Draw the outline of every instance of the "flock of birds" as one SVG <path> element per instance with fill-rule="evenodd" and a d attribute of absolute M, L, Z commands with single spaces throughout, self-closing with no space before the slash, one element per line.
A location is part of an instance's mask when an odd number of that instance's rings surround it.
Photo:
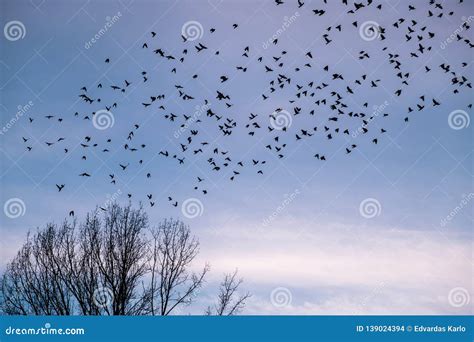
<path fill-rule="evenodd" d="M 243 48 L 241 56 L 242 63 L 229 67 L 228 73 L 215 75 L 215 98 L 209 99 L 192 92 L 184 81 L 189 77 L 179 73 L 187 61 L 199 55 L 220 54 L 213 43 L 213 35 L 219 28 L 209 28 L 205 40 L 191 41 L 184 34 L 179 38 L 183 47 L 180 53 L 172 53 L 160 45 L 159 34 L 155 32 L 149 33 L 149 39 L 141 44 L 141 51 L 162 59 L 175 80 L 174 93 L 162 93 L 145 96 L 137 107 L 146 113 L 157 112 L 176 129 L 183 129 L 178 149 L 159 149 L 159 157 L 174 159 L 178 167 L 202 156 L 207 162 L 210 172 L 225 173 L 231 181 L 236 181 L 245 171 L 259 175 L 265 174 L 266 160 L 258 159 L 239 160 L 232 155 L 232 151 L 225 150 L 202 138 L 201 127 L 213 125 L 222 136 L 227 137 L 235 133 L 237 127 L 244 127 L 249 139 L 268 134 L 271 138 L 271 142 L 261 147 L 279 159 L 285 158 L 285 151 L 289 145 L 318 136 L 327 141 L 344 135 L 349 142 L 352 129 L 346 125 L 350 122 L 361 128 L 361 135 L 368 135 L 372 144 L 378 144 L 389 128 L 373 129 L 370 124 L 374 116 L 370 109 L 373 104 L 363 103 L 364 110 L 352 110 L 347 97 L 357 96 L 363 99 L 370 90 L 384 85 L 384 80 L 372 78 L 365 73 L 353 80 L 328 64 L 316 71 L 316 50 L 305 52 L 303 64 L 289 67 L 288 63 L 301 52 L 281 50 L 269 59 L 258 55 L 248 46 Z M 399 97 L 408 93 L 412 75 L 405 62 L 411 58 L 424 57 L 438 48 L 440 38 L 425 23 L 429 17 L 437 19 L 453 15 L 441 1 L 428 0 L 429 10 L 417 10 L 417 3 L 408 6 L 408 13 L 413 13 L 413 18 L 399 18 L 389 27 L 376 27 L 371 30 L 378 30 L 377 46 L 393 69 L 393 77 L 399 85 L 393 91 L 394 96 Z M 258 75 L 268 79 L 268 89 L 261 95 L 260 101 L 268 101 L 283 96 L 283 90 L 291 93 L 286 108 L 275 108 L 274 113 L 235 115 L 234 96 L 226 85 L 235 73 L 248 73 L 250 67 L 253 76 Z M 109 101 L 110 94 L 126 94 L 133 83 L 146 83 L 156 75 L 150 71 L 143 70 L 132 77 L 115 84 L 98 83 L 90 87 L 80 87 L 79 98 L 90 108 L 82 113 L 77 112 L 72 114 L 73 119 L 92 121 L 99 110 L 114 111 L 120 106 L 120 100 Z M 327 27 L 322 37 L 322 43 L 329 48 L 340 32 L 351 30 L 359 31 L 361 23 L 357 18 L 358 13 L 369 7 L 382 11 L 386 5 L 382 2 L 377 5 L 371 0 L 359 3 L 342 0 L 349 14 L 354 18 L 352 22 Z M 453 95 L 473 88 L 465 70 L 469 63 L 451 64 L 446 62 L 439 65 L 426 64 L 423 71 L 429 79 L 431 73 L 440 72 L 448 75 Z M 145 167 L 146 158 L 157 152 L 140 141 L 140 123 L 134 123 L 127 135 L 123 137 L 123 151 L 140 154 L 139 164 Z M 439 99 L 420 93 L 417 103 L 407 106 L 406 114 L 394 113 L 395 118 L 409 122 L 411 112 L 425 111 L 442 104 Z M 272 122 L 278 123 L 279 117 L 285 112 L 295 121 L 300 116 L 319 118 L 319 124 L 299 129 L 295 125 L 275 127 Z M 107 139 L 105 146 L 99 146 L 91 133 L 81 143 L 82 154 L 81 159 L 87 160 L 90 149 L 103 153 L 109 153 L 114 145 L 111 137 Z M 174 114 L 167 106 L 167 101 L 173 97 L 185 105 L 200 106 L 204 111 L 203 116 L 195 117 L 190 113 Z M 276 6 L 296 5 L 298 9 L 307 8 L 315 17 L 328 16 L 327 0 L 323 0 L 320 8 L 311 8 L 302 1 L 274 0 Z M 395 33 L 404 37 L 407 55 L 391 52 L 389 37 Z M 195 178 L 193 190 L 204 196 L 208 193 L 204 176 L 200 175 Z M 44 143 L 51 148 L 62 148 L 66 154 L 70 152 L 66 139 L 62 137 Z M 93 175 L 87 170 L 80 170 L 78 177 L 105 177 L 113 185 L 118 181 L 115 173 L 104 175 Z M 129 198 L 136 197 L 154 207 L 158 200 L 153 193 L 142 195 L 128 193 Z M 457 34 L 457 41 L 465 44 L 470 50 L 473 46 L 466 33 L 471 27 L 464 22 L 462 34 Z M 323 162 L 329 159 L 321 145 L 311 145 L 320 149 L 312 152 L 315 162 Z M 115 165 L 116 173 L 127 172 L 131 161 L 123 153 L 123 161 Z M 320 81 L 300 82 L 299 75 L 317 74 Z M 163 200 L 177 208 L 180 201 L 171 194 Z M 350 155 L 359 145 L 352 141 L 345 148 L 345 153 Z M 370 52 L 359 51 L 358 60 L 363 61 L 371 58 Z M 235 23 L 219 29 L 232 31 L 239 30 L 239 24 Z M 46 115 L 45 120 L 56 120 L 61 123 L 64 119 L 55 115 Z M 271 42 L 272 50 L 278 50 L 279 40 L 284 38 L 278 37 Z M 58 192 L 67 191 L 67 184 L 55 184 Z M 303 109 L 302 100 L 313 104 L 313 108 Z M 30 152 L 29 138 L 23 137 L 26 149 Z M 152 178 L 152 169 L 144 173 L 145 179 Z M 381 115 L 381 120 L 393 114 L 384 111 Z M 114 57 L 107 57 L 104 62 L 110 64 Z M 197 79 L 199 75 L 194 73 L 189 80 Z M 36 119 L 30 117 L 29 121 L 32 125 Z M 217 105 L 209 106 L 210 102 L 217 101 Z"/>

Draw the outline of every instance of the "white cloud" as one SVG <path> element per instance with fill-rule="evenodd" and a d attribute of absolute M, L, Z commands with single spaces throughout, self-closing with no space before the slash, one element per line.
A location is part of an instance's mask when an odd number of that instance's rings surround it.
<path fill-rule="evenodd" d="M 201 243 L 201 253 L 193 265 L 198 269 L 207 261 L 211 262 L 212 271 L 209 275 L 207 285 L 202 293 L 212 297 L 203 301 L 200 297 L 194 311 L 201 313 L 211 302 L 224 273 L 232 272 L 236 267 L 245 281 L 241 291 L 250 290 L 253 295 L 243 313 L 248 314 L 457 314 L 471 314 L 474 298 L 470 299 L 470 303 L 458 308 L 451 306 L 448 300 L 449 290 L 458 287 L 465 288 L 473 296 L 472 242 L 468 234 L 455 233 L 451 230 L 438 231 L 407 230 L 367 227 L 355 227 L 338 224 L 309 223 L 309 218 L 299 219 L 280 217 L 270 227 L 262 228 L 239 218 L 238 222 L 215 226 L 223 228 L 203 230 L 193 226 L 194 232 L 199 232 Z M 24 231 L 16 234 L 6 234 L 2 244 L 2 266 L 12 257 L 25 237 Z M 269 293 L 276 287 L 285 287 L 291 291 L 292 301 L 290 305 L 280 308 L 272 306 Z"/>
<path fill-rule="evenodd" d="M 290 220 L 282 218 L 264 230 L 257 230 L 251 225 L 227 225 L 223 229 L 210 231 L 200 239 L 203 244 L 200 258 L 211 261 L 214 277 L 238 267 L 248 287 L 260 289 L 248 309 L 248 313 L 321 314 L 350 314 L 361 313 L 384 314 L 431 314 L 468 313 L 471 307 L 454 308 L 448 304 L 447 296 L 451 288 L 462 287 L 472 292 L 472 246 L 469 239 L 459 233 L 433 231 L 407 230 L 365 227 L 349 227 L 342 225 L 324 225 L 308 224 L 307 220 Z M 270 304 L 268 296 L 272 289 L 279 285 L 293 290 L 293 301 L 291 306 L 277 310 Z"/>

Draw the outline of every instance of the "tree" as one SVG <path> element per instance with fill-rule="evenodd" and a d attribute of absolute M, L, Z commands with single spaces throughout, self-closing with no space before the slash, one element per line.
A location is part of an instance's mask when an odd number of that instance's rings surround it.
<path fill-rule="evenodd" d="M 133 209 L 130 204 L 124 207 L 114 203 L 107 208 L 102 217 L 97 209 L 87 215 L 85 221 L 78 225 L 76 218 L 71 222 L 66 220 L 60 225 L 50 223 L 43 229 L 37 229 L 36 234 L 28 234 L 27 240 L 7 267 L 1 278 L 0 289 L 0 309 L 4 314 L 29 315 L 165 315 L 173 314 L 177 308 L 191 304 L 199 292 L 210 269 L 208 263 L 197 273 L 191 272 L 190 268 L 199 252 L 199 241 L 193 236 L 189 227 L 179 220 L 165 220 L 155 227 L 149 227 L 148 217 L 143 208 Z M 232 302 L 234 294 L 243 281 L 235 279 L 235 274 L 231 277 L 226 275 L 218 298 L 219 308 L 215 314 L 233 314 L 243 307 L 246 298 Z"/>
<path fill-rule="evenodd" d="M 245 305 L 245 301 L 251 296 L 248 292 L 242 295 L 238 295 L 237 291 L 240 286 L 243 282 L 243 278 L 237 279 L 237 269 L 231 274 L 226 274 L 220 286 L 217 303 L 212 307 L 208 307 L 206 313 L 208 315 L 220 315 L 218 316 L 229 315 L 227 316 L 236 315 Z"/>
<path fill-rule="evenodd" d="M 180 221 L 166 220 L 156 228 L 151 230 L 152 240 L 151 261 L 150 265 L 151 279 L 149 295 L 150 293 L 151 315 L 157 312 L 162 315 L 169 315 L 177 306 L 182 304 L 189 305 L 192 301 L 195 294 L 203 284 L 204 278 L 209 270 L 207 263 L 199 274 L 189 273 L 188 268 L 198 253 L 199 249 L 199 243 L 195 237 L 192 237 L 189 227 Z M 159 307 L 154 303 L 159 301 Z"/>

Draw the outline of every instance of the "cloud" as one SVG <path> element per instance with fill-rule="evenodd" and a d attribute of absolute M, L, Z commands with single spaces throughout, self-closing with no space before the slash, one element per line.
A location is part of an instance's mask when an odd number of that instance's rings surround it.
<path fill-rule="evenodd" d="M 200 258 L 211 261 L 214 275 L 218 276 L 237 267 L 249 288 L 257 290 L 247 313 L 318 314 L 355 314 L 359 313 L 376 314 L 454 314 L 467 313 L 471 309 L 468 305 L 458 308 L 451 307 L 447 299 L 449 291 L 454 287 L 472 288 L 472 268 L 471 255 L 472 247 L 466 234 L 425 230 L 408 230 L 368 227 L 352 227 L 339 224 L 315 224 L 306 219 L 281 218 L 271 226 L 263 229 L 251 224 L 228 225 L 218 230 L 209 230 L 204 238 Z M 283 309 L 272 306 L 269 300 L 270 292 L 276 287 L 286 287 L 293 293 L 292 303 Z"/>

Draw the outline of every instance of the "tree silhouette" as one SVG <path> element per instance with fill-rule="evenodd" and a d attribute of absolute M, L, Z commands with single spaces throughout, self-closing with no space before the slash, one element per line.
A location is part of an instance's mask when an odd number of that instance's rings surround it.
<path fill-rule="evenodd" d="M 205 265 L 200 274 L 189 274 L 188 267 L 197 255 L 199 250 L 199 244 L 196 238 L 192 237 L 189 227 L 180 221 L 166 220 L 155 229 L 151 230 L 153 245 L 151 252 L 152 260 L 150 267 L 152 279 L 150 283 L 150 295 L 151 313 L 154 314 L 157 312 L 162 315 L 167 315 L 178 306 L 182 304 L 190 304 L 196 292 L 201 286 L 205 276 L 209 269 L 209 265 Z M 157 300 L 159 305 L 154 304 Z"/>
<path fill-rule="evenodd" d="M 113 202 L 101 216 L 97 209 L 87 215 L 84 222 L 78 223 L 77 219 L 70 221 L 65 220 L 60 226 L 49 222 L 44 229 L 38 229 L 35 234 L 28 234 L 27 240 L 7 267 L 1 279 L 0 290 L 0 309 L 4 314 L 15 315 L 169 315 L 175 313 L 177 308 L 191 304 L 198 294 L 210 269 L 208 264 L 204 265 L 201 271 L 196 273 L 189 270 L 199 251 L 199 241 L 192 235 L 189 227 L 179 220 L 165 220 L 155 227 L 149 227 L 148 217 L 143 208 L 133 209 L 130 204 L 123 207 Z M 237 298 L 237 291 L 243 280 L 236 280 L 237 272 L 232 275 L 226 275 L 222 284 L 215 309 L 208 308 L 207 314 L 236 314 L 244 305 L 250 294 Z"/>
<path fill-rule="evenodd" d="M 237 279 L 237 270 L 230 274 L 226 274 L 220 286 L 217 303 L 212 307 L 209 306 L 207 309 L 206 314 L 211 315 L 217 315 L 221 316 L 226 315 L 234 315 L 238 313 L 244 306 L 246 301 L 250 296 L 250 292 L 239 296 L 237 293 L 238 289 L 243 282 L 243 279 Z"/>

